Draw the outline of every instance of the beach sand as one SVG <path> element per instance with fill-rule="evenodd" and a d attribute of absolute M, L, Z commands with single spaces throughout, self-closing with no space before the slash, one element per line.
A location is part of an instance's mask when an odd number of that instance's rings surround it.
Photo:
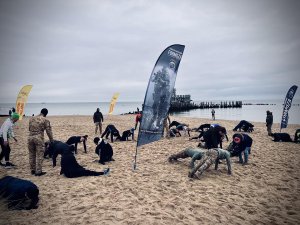
<path fill-rule="evenodd" d="M 188 166 L 190 159 L 185 159 L 171 164 L 167 160 L 168 156 L 190 146 L 197 146 L 198 141 L 189 141 L 187 136 L 169 139 L 164 138 L 159 141 L 138 148 L 137 165 L 137 171 L 132 171 L 133 159 L 136 148 L 136 142 L 113 142 L 115 162 L 110 162 L 105 165 L 98 164 L 93 141 L 94 136 L 94 125 L 92 121 L 92 116 L 49 116 L 55 140 L 66 141 L 69 136 L 89 134 L 87 145 L 88 153 L 83 153 L 83 145 L 79 144 L 78 148 L 77 161 L 87 168 L 100 171 L 107 167 L 111 168 L 110 176 L 85 177 L 70 179 L 60 175 L 60 155 L 56 167 L 52 168 L 52 160 L 44 160 L 43 169 L 47 174 L 41 177 L 31 176 L 28 161 L 27 137 L 28 133 L 28 117 L 18 122 L 15 128 L 15 132 L 18 142 L 11 141 L 11 161 L 18 166 L 13 169 L 0 168 L 1 175 L 5 174 L 33 181 L 39 187 L 40 193 L 39 209 L 27 211 L 9 211 L 5 210 L 0 212 L 0 224 L 218 224 L 300 224 L 300 187 L 299 183 L 300 161 L 300 145 L 293 143 L 275 143 L 267 134 L 265 123 L 254 123 L 255 131 L 250 134 L 254 141 L 249 159 L 249 165 L 243 166 L 237 163 L 238 158 L 232 158 L 233 175 L 227 175 L 226 163 L 219 164 L 219 168 L 216 172 L 213 166 L 206 171 L 199 180 L 188 178 Z M 233 133 L 232 129 L 239 121 L 233 121 L 171 117 L 171 119 L 190 124 L 190 127 L 196 127 L 204 123 L 218 123 L 227 128 L 228 136 L 231 141 Z M 103 131 L 108 123 L 114 123 L 120 132 L 135 125 L 135 115 L 125 115 L 123 116 L 105 116 Z M 294 137 L 295 131 L 300 125 L 290 125 L 282 132 L 287 132 Z M 279 124 L 273 124 L 273 132 L 279 132 Z M 224 141 L 224 149 L 228 146 L 229 142 Z M 5 118 L 0 118 L 1 125 Z M 192 133 L 193 137 L 198 134 Z"/>

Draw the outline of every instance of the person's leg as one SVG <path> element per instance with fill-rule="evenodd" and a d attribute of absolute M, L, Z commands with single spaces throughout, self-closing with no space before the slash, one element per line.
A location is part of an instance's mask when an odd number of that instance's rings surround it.
<path fill-rule="evenodd" d="M 8 143 L 5 149 L 5 151 L 4 155 L 6 164 L 9 164 L 9 160 L 11 149 L 9 143 Z"/>
<path fill-rule="evenodd" d="M 36 168 L 36 150 L 35 146 L 34 139 L 30 138 L 28 138 L 28 143 L 29 157 L 29 161 L 30 169 L 32 174 L 35 174 Z"/>
<path fill-rule="evenodd" d="M 244 151 L 244 163 L 247 164 L 248 162 L 249 149 L 251 148 L 247 147 L 246 147 Z"/>
<path fill-rule="evenodd" d="M 95 134 L 97 134 L 98 126 L 98 122 L 93 123 L 95 124 Z"/>
<path fill-rule="evenodd" d="M 202 173 L 212 165 L 217 160 L 218 156 L 218 152 L 214 150 L 213 150 L 208 153 L 208 157 L 198 170 L 195 172 L 194 176 L 199 179 Z"/>
<path fill-rule="evenodd" d="M 44 159 L 43 154 L 44 156 L 44 146 L 43 142 L 44 143 L 42 139 L 37 139 L 36 142 L 36 175 L 42 174 L 42 164 Z"/>
<path fill-rule="evenodd" d="M 242 127 L 243 123 L 241 120 L 238 125 L 233 129 L 233 131 L 237 131 L 237 129 L 240 129 Z"/>
<path fill-rule="evenodd" d="M 242 157 L 243 151 L 239 153 L 239 163 L 243 163 L 244 162 Z"/>
<path fill-rule="evenodd" d="M 107 134 L 109 130 L 107 126 L 105 130 L 103 134 L 102 132 L 101 138 L 103 138 L 106 134 L 107 136 L 106 135 L 106 139 L 108 135 Z"/>
<path fill-rule="evenodd" d="M 102 122 L 100 122 L 99 125 L 99 130 L 101 136 L 102 133 Z"/>

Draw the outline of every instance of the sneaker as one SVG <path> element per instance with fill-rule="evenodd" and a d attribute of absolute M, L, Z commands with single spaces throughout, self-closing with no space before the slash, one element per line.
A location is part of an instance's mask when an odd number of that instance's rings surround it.
<path fill-rule="evenodd" d="M 105 173 L 102 175 L 108 176 L 110 172 L 110 168 L 106 168 L 108 169 L 104 169 L 103 173 Z"/>
<path fill-rule="evenodd" d="M 39 172 L 41 173 L 36 173 L 35 176 L 42 176 L 46 174 L 46 172 Z"/>
<path fill-rule="evenodd" d="M 12 167 L 9 162 L 6 162 L 5 167 L 7 169 L 13 168 Z"/>
<path fill-rule="evenodd" d="M 7 163 L 12 167 L 17 166 L 15 164 L 8 162 Z"/>

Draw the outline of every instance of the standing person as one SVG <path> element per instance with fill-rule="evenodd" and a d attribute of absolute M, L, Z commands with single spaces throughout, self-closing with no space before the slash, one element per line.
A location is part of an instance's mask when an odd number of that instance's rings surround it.
<path fill-rule="evenodd" d="M 17 143 L 17 139 L 15 137 L 13 130 L 13 124 L 17 122 L 19 118 L 19 114 L 15 113 L 13 113 L 11 117 L 7 118 L 0 128 L 0 143 L 2 150 L 0 156 L 0 165 L 5 166 L 5 168 L 10 168 L 15 165 L 9 162 L 9 158 L 11 150 L 8 139 L 12 137 Z M 2 159 L 5 158 L 5 164 L 2 164 Z"/>
<path fill-rule="evenodd" d="M 215 119 L 215 110 L 213 109 L 211 110 L 212 118 L 214 121 Z"/>
<path fill-rule="evenodd" d="M 93 120 L 95 125 L 95 134 L 97 134 L 98 126 L 99 128 L 99 132 L 101 136 L 102 133 L 102 122 L 104 122 L 103 116 L 102 113 L 101 113 L 99 108 L 97 108 L 97 109 L 93 116 Z"/>
<path fill-rule="evenodd" d="M 268 109 L 268 111 L 266 111 L 267 116 L 266 117 L 266 121 L 267 131 L 269 136 L 272 136 L 272 131 L 271 127 L 272 129 L 273 120 L 273 116 L 272 111 L 271 113 Z"/>
<path fill-rule="evenodd" d="M 50 122 L 46 117 L 49 111 L 45 108 L 43 108 L 38 116 L 31 117 L 29 121 L 29 131 L 28 142 L 29 156 L 29 160 L 31 172 L 32 175 L 39 176 L 46 174 L 46 172 L 42 172 L 42 165 L 44 157 L 45 148 L 44 139 L 44 131 L 46 130 L 47 135 L 49 138 L 50 142 L 53 142 L 53 137 L 52 130 L 50 124 Z"/>

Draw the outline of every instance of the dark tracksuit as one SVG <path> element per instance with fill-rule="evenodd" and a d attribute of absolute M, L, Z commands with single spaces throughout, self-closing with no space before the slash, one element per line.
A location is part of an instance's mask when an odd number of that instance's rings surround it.
<path fill-rule="evenodd" d="M 102 139 L 106 134 L 106 139 L 108 139 L 109 134 L 111 137 L 111 141 L 113 144 L 113 136 L 115 136 L 118 138 L 116 139 L 121 139 L 121 137 L 119 133 L 119 132 L 114 125 L 111 124 L 107 125 L 107 126 L 104 132 L 101 136 Z"/>
<path fill-rule="evenodd" d="M 104 162 L 113 161 L 113 157 L 112 159 L 113 154 L 113 150 L 110 144 L 102 140 L 97 146 L 95 150 L 95 153 L 100 157 L 99 162 L 100 163 L 104 165 L 106 163 Z"/>
<path fill-rule="evenodd" d="M 75 146 L 75 152 L 77 155 L 77 146 L 79 142 L 80 144 L 81 140 L 81 136 L 73 136 L 69 138 L 66 143 L 69 145 L 70 145 L 74 144 Z M 83 143 L 85 153 L 87 153 L 86 146 L 86 141 L 84 138 Z"/>
<path fill-rule="evenodd" d="M 238 129 L 241 130 L 241 129 L 245 131 L 246 132 L 252 132 L 253 130 L 254 125 L 249 122 L 245 120 L 241 120 L 237 126 L 233 129 L 233 131 L 237 131 Z"/>
<path fill-rule="evenodd" d="M 222 148 L 222 137 L 219 133 L 219 127 L 211 127 L 210 129 L 203 133 L 203 137 L 204 141 L 206 144 L 206 148 L 209 149 L 214 148 L 218 148 L 219 143 L 221 148 Z"/>
<path fill-rule="evenodd" d="M 132 137 L 132 140 L 134 140 L 134 131 L 130 130 L 127 130 L 122 133 L 121 141 L 128 141 L 128 138 L 131 137 Z"/>
<path fill-rule="evenodd" d="M 235 137 L 239 137 L 241 140 L 242 141 L 238 144 L 234 142 L 233 143 L 233 150 L 234 148 L 233 154 L 239 156 L 239 162 L 241 163 L 245 162 L 246 164 L 248 161 L 248 154 L 252 153 L 251 152 L 251 148 L 253 141 L 251 137 L 249 135 L 245 134 L 234 134 L 233 136 L 233 140 Z M 244 159 L 243 161 L 242 154 L 243 152 L 244 154 Z"/>
<path fill-rule="evenodd" d="M 8 208 L 13 209 L 25 209 L 29 210 L 32 209 L 37 208 L 37 204 L 39 200 L 39 190 L 37 186 L 32 182 L 27 180 L 25 180 L 10 176 L 6 176 L 1 179 L 0 180 L 0 196 L 5 199 L 8 200 Z M 25 204 L 28 202 L 25 202 L 29 200 L 29 204 Z"/>
<path fill-rule="evenodd" d="M 73 154 L 72 152 L 74 151 L 74 147 L 71 146 L 63 142 L 54 140 L 56 141 L 54 141 L 50 143 L 48 148 L 45 152 L 44 158 L 45 157 L 48 155 L 52 158 L 53 163 L 53 167 L 57 166 L 56 165 L 56 159 L 59 153 L 61 156 L 64 152 L 69 151 Z"/>

